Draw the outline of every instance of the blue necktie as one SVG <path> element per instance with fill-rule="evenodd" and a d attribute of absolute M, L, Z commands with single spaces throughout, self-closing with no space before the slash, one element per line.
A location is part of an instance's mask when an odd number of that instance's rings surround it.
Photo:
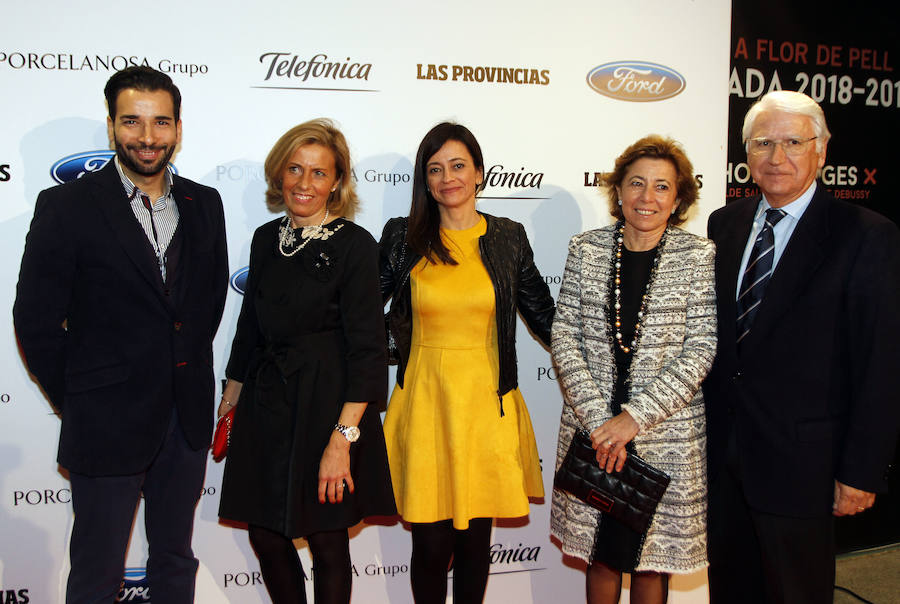
<path fill-rule="evenodd" d="M 770 208 L 766 211 L 765 224 L 755 241 L 742 278 L 740 290 L 737 300 L 737 342 L 739 346 L 741 342 L 748 333 L 764 295 L 765 289 L 773 271 L 774 245 L 774 227 L 786 214 L 783 210 Z"/>

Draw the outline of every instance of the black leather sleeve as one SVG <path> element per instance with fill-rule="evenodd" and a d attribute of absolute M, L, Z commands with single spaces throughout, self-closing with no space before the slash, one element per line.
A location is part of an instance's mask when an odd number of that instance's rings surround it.
<path fill-rule="evenodd" d="M 555 312 L 555 305 L 548 286 L 534 262 L 533 252 L 523 226 L 517 223 L 517 235 L 519 252 L 518 271 L 517 308 L 531 331 L 547 346 L 550 347 L 550 333 L 552 322 Z"/>
<path fill-rule="evenodd" d="M 380 288 L 383 301 L 387 301 L 394 293 L 396 274 L 401 267 L 397 266 L 397 247 L 402 244 L 405 238 L 406 228 L 406 218 L 392 218 L 385 224 L 379 244 Z"/>

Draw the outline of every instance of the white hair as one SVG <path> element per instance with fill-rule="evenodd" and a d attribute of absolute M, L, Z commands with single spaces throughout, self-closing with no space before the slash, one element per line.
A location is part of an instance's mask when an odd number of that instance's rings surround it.
<path fill-rule="evenodd" d="M 805 94 L 793 91 L 779 90 L 767 93 L 751 106 L 745 117 L 742 130 L 742 137 L 746 146 L 752 132 L 755 120 L 764 111 L 773 110 L 802 115 L 811 119 L 816 137 L 816 153 L 821 153 L 825 145 L 829 141 L 831 134 L 827 126 L 822 108 L 811 98 Z"/>

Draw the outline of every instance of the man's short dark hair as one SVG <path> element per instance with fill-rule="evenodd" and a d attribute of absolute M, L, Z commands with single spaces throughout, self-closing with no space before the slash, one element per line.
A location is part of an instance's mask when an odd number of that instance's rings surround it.
<path fill-rule="evenodd" d="M 114 121 L 116 116 L 116 102 L 119 94 L 126 89 L 134 89 L 142 91 L 151 91 L 164 90 L 170 94 L 173 102 L 174 118 L 176 122 L 180 119 L 181 94 L 179 90 L 168 75 L 164 73 L 147 66 L 132 66 L 112 74 L 105 87 L 104 92 L 108 106 L 109 117 Z"/>

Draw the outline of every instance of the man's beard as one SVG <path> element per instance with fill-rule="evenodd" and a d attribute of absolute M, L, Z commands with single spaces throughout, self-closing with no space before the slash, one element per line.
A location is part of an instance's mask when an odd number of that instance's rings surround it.
<path fill-rule="evenodd" d="M 158 174 L 165 169 L 175 150 L 175 146 L 169 147 L 165 145 L 155 146 L 150 146 L 144 145 L 132 147 L 135 153 L 141 149 L 160 149 L 164 151 L 154 164 L 148 165 L 137 160 L 130 155 L 131 148 L 127 148 L 115 139 L 115 149 L 120 163 L 125 167 L 135 173 L 145 176 L 153 176 Z"/>

